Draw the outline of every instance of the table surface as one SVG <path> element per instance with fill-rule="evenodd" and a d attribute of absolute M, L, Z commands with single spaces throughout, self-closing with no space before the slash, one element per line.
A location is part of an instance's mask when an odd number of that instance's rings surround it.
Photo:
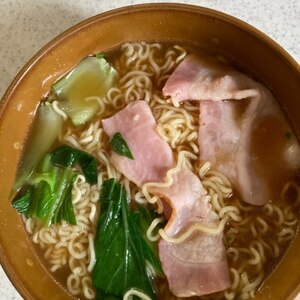
<path fill-rule="evenodd" d="M 112 1 L 100 0 L 11 0 L 0 0 L 0 99 L 10 83 L 21 68 L 39 49 L 57 35 L 73 25 L 87 18 L 102 12 L 124 6 L 142 3 L 159 2 L 174 2 L 176 1 L 161 1 L 116 0 Z M 296 61 L 300 62 L 300 0 L 237 0 L 233 1 L 223 0 L 196 0 L 182 1 L 178 0 L 175 2 L 198 5 L 219 10 L 239 18 L 254 26 L 271 37 L 287 50 Z M 0 265 L 0 300 L 13 299 L 22 299 L 9 280 Z"/>

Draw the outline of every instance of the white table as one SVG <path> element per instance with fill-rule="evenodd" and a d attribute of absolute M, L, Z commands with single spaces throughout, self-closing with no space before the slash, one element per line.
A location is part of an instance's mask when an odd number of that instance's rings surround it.
<path fill-rule="evenodd" d="M 24 64 L 45 44 L 57 35 L 73 25 L 89 17 L 105 11 L 119 7 L 141 3 L 158 2 L 174 2 L 176 1 L 118 0 L 40 0 L 0 0 L 0 98 L 11 81 Z M 282 46 L 300 63 L 300 0 L 230 0 L 176 0 L 179 2 L 199 5 L 219 10 L 237 17 L 256 27 L 271 37 Z M 13 299 L 22 299 L 10 282 L 0 266 L 0 300 Z"/>

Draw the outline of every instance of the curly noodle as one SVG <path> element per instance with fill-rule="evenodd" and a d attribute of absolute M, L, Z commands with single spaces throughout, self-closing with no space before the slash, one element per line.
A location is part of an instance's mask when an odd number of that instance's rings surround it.
<path fill-rule="evenodd" d="M 91 97 L 86 101 L 96 101 L 100 107 L 97 118 L 80 133 L 71 126 L 65 129 L 59 141 L 84 150 L 96 156 L 99 166 L 98 185 L 90 185 L 81 174 L 77 176 L 72 193 L 72 198 L 78 225 L 70 225 L 64 222 L 43 228 L 32 219 L 24 219 L 26 229 L 31 236 L 34 243 L 39 244 L 52 272 L 67 268 L 69 272 L 65 283 L 71 295 L 88 299 L 95 299 L 96 293 L 92 286 L 91 273 L 95 261 L 94 244 L 93 245 L 96 224 L 100 211 L 98 200 L 102 182 L 113 176 L 124 185 L 130 200 L 139 204 L 156 203 L 158 212 L 163 213 L 163 206 L 160 198 L 152 195 L 147 189 L 158 183 L 149 183 L 140 188 L 130 182 L 111 165 L 108 156 L 107 139 L 104 134 L 100 119 L 109 113 L 118 111 L 131 101 L 144 99 L 150 105 L 157 123 L 157 133 L 170 144 L 178 158 L 178 164 L 175 169 L 169 171 L 166 183 L 159 183 L 166 186 L 172 184 L 172 175 L 184 158 L 189 166 L 201 179 L 214 211 L 219 215 L 220 221 L 219 226 L 209 231 L 219 231 L 224 229 L 224 241 L 226 246 L 232 284 L 230 288 L 224 292 L 203 297 L 203 299 L 248 299 L 254 296 L 257 289 L 262 283 L 267 273 L 266 266 L 268 261 L 280 258 L 286 246 L 294 236 L 298 220 L 292 206 L 279 206 L 270 202 L 261 209 L 262 213 L 258 215 L 256 209 L 239 201 L 234 195 L 230 183 L 226 177 L 212 169 L 210 163 L 206 162 L 200 166 L 196 160 L 198 151 L 197 135 L 199 108 L 188 102 L 182 104 L 168 103 L 161 93 L 162 87 L 169 76 L 186 55 L 186 51 L 181 46 L 166 46 L 141 42 L 123 44 L 120 49 L 121 54 L 112 63 L 119 72 L 119 86 L 110 89 L 105 98 Z M 150 240 L 158 240 L 161 234 L 165 239 L 163 229 L 156 233 L 158 224 L 164 221 L 164 216 L 154 219 L 146 234 Z M 166 283 L 158 286 L 159 297 L 163 299 L 177 299 L 169 291 L 168 287 Z M 300 202 L 300 192 L 298 186 L 289 182 L 281 194 L 283 199 L 291 185 L 297 192 L 297 206 Z M 149 298 L 133 288 L 127 292 L 123 299 L 130 299 L 134 295 L 144 299 Z M 66 119 L 66 115 L 59 107 L 59 103 L 53 102 L 54 109 Z M 178 239 L 184 240 L 192 232 L 188 232 Z M 208 230 L 198 227 L 190 230 Z"/>

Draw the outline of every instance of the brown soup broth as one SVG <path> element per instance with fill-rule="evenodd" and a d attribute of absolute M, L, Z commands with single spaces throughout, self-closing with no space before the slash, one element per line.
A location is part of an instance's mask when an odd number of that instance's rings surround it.
<path fill-rule="evenodd" d="M 238 191 L 234 191 L 233 195 L 225 201 L 228 204 L 242 207 L 241 212 L 242 219 L 246 221 L 244 229 L 233 220 L 229 221 L 225 229 L 224 240 L 226 247 L 234 247 L 240 249 L 246 249 L 250 246 L 249 235 L 257 240 L 267 241 L 268 246 L 266 246 L 265 251 L 266 260 L 263 264 L 263 273 L 265 278 L 274 270 L 288 247 L 292 239 L 283 240 L 278 251 L 275 245 L 277 240 L 285 234 L 280 235 L 282 223 L 280 219 L 281 215 L 275 211 L 272 214 L 266 207 L 255 207 L 240 202 L 239 199 Z M 283 211 L 289 211 L 285 214 L 299 217 L 299 192 L 300 174 L 285 171 L 285 165 L 279 165 L 279 169 L 269 182 L 274 192 L 273 197 L 269 202 L 276 205 Z M 269 152 L 266 150 L 276 147 L 276 139 L 272 138 L 272 134 L 273 127 L 279 125 L 274 123 L 271 118 L 254 129 L 256 137 L 252 145 L 253 155 L 261 151 Z M 240 69 L 244 70 L 241 64 L 236 63 L 231 57 L 223 53 L 218 49 L 210 46 L 185 43 L 181 44 L 189 53 L 193 53 L 217 56 Z M 131 67 L 124 66 L 120 60 L 120 49 L 116 48 L 105 54 L 106 58 L 117 70 L 121 77 L 129 71 Z M 167 280 L 163 278 L 157 278 L 155 281 L 157 288 L 158 299 L 178 299 L 169 290 Z M 233 267 L 237 269 L 241 267 L 241 262 L 249 260 L 249 256 L 242 251 L 237 261 L 232 255 L 228 254 L 229 267 Z M 74 127 L 70 121 L 66 121 L 64 129 L 64 133 L 69 131 L 75 136 L 80 136 L 81 132 L 87 129 L 89 124 L 78 127 Z M 97 116 L 90 122 L 94 122 L 99 119 L 109 117 L 121 109 L 126 105 L 125 102 L 120 104 L 117 108 L 109 107 L 101 116 Z M 66 284 L 66 277 L 69 271 L 68 265 L 55 273 L 53 275 L 57 281 L 64 285 Z M 164 53 L 171 43 L 164 43 L 162 48 L 156 52 L 155 60 L 164 60 Z M 153 76 L 152 89 L 160 92 L 166 80 L 158 82 Z M 223 293 L 201 297 L 194 297 L 190 299 L 223 299 Z M 250 282 L 255 279 L 256 274 L 255 265 L 249 267 L 249 278 Z M 263 128 L 270 133 L 270 140 L 264 141 L 260 133 Z M 229 239 L 227 234 L 232 228 L 236 228 L 238 232 L 232 235 Z M 43 250 L 37 245 L 36 250 L 39 255 L 43 256 Z M 295 231 L 298 225 L 298 222 L 288 227 Z M 282 191 L 288 183 L 291 183 L 284 193 Z M 287 133 L 282 131 L 283 138 L 286 138 Z M 241 103 L 241 113 L 245 109 Z M 137 204 L 132 204 L 133 210 Z M 30 134 L 27 142 L 30 143 Z M 266 223 L 269 229 L 264 228 Z M 54 147 L 61 143 L 59 141 Z M 34 131 L 34 124 L 31 130 Z M 263 171 L 268 173 L 268 169 Z M 47 264 L 46 260 L 42 260 Z"/>

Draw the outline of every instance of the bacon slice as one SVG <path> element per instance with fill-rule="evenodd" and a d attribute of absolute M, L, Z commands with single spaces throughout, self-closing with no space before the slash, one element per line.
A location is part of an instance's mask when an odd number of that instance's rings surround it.
<path fill-rule="evenodd" d="M 116 132 L 120 132 L 125 139 L 133 155 L 134 160 L 129 159 L 112 152 L 110 159 L 116 169 L 139 186 L 147 182 L 161 182 L 165 178 L 167 171 L 174 166 L 174 160 L 172 151 L 167 142 L 162 139 L 156 131 L 156 122 L 148 105 L 145 101 L 136 101 L 129 104 L 122 110 L 110 118 L 102 120 L 104 130 L 111 138 Z"/>
<path fill-rule="evenodd" d="M 194 55 L 189 55 L 181 62 L 169 78 L 166 83 L 163 89 L 164 96 L 170 96 L 174 102 L 180 102 L 188 100 L 210 100 L 217 101 L 233 99 L 242 99 L 257 96 L 258 92 L 255 88 L 255 82 L 248 77 L 232 69 L 225 65 L 220 64 L 217 60 L 206 57 L 202 59 Z"/>
<path fill-rule="evenodd" d="M 225 248 L 222 240 L 223 236 L 223 231 L 215 235 L 209 235 L 196 230 L 189 238 L 180 243 L 175 243 L 169 242 L 163 239 L 159 240 L 159 255 L 163 269 L 168 279 L 170 290 L 178 297 L 183 297 L 200 296 L 218 292 L 227 289 L 231 285 Z M 219 218 L 212 210 L 212 209 L 200 180 L 186 165 L 180 171 L 173 176 L 173 184 L 168 188 L 152 188 L 151 192 L 164 198 L 167 203 L 172 207 L 172 214 L 165 228 L 167 235 L 171 237 L 179 236 L 194 224 L 199 224 L 209 227 L 216 228 L 219 222 Z"/>
<path fill-rule="evenodd" d="M 179 297 L 199 296 L 224 290 L 230 286 L 230 280 L 224 245 L 222 239 L 223 233 L 216 235 L 208 235 L 198 231 L 179 245 L 163 240 L 159 241 L 159 256 L 170 286 L 170 290 Z M 171 149 L 167 143 L 163 141 L 155 131 L 156 123 L 149 107 L 145 101 L 137 101 L 128 105 L 122 110 L 110 118 L 102 121 L 105 132 L 110 136 L 117 132 L 121 133 L 126 140 L 134 156 L 134 161 L 112 152 L 111 161 L 118 170 L 139 186 L 147 182 L 163 182 L 168 170 L 174 167 L 175 162 Z M 184 166 L 180 171 L 173 176 L 173 184 L 168 188 L 152 188 L 151 192 L 164 198 L 171 210 L 171 216 L 165 229 L 167 234 L 171 237 L 182 234 L 193 224 L 198 223 L 215 228 L 220 220 L 212 210 L 200 180 L 188 167 Z"/>
<path fill-rule="evenodd" d="M 291 128 L 270 91 L 264 86 L 245 75 L 214 59 L 208 58 L 200 58 L 190 55 L 179 65 L 167 81 L 163 90 L 164 96 L 171 96 L 173 101 L 178 102 L 189 100 L 198 100 L 200 105 L 200 121 L 198 139 L 200 150 L 200 159 L 204 161 L 210 161 L 214 169 L 218 170 L 228 177 L 236 191 L 245 202 L 255 205 L 263 205 L 278 195 L 283 187 L 282 177 L 288 179 L 300 165 L 300 150 L 299 145 L 295 137 L 287 139 L 285 134 L 293 132 Z"/>

